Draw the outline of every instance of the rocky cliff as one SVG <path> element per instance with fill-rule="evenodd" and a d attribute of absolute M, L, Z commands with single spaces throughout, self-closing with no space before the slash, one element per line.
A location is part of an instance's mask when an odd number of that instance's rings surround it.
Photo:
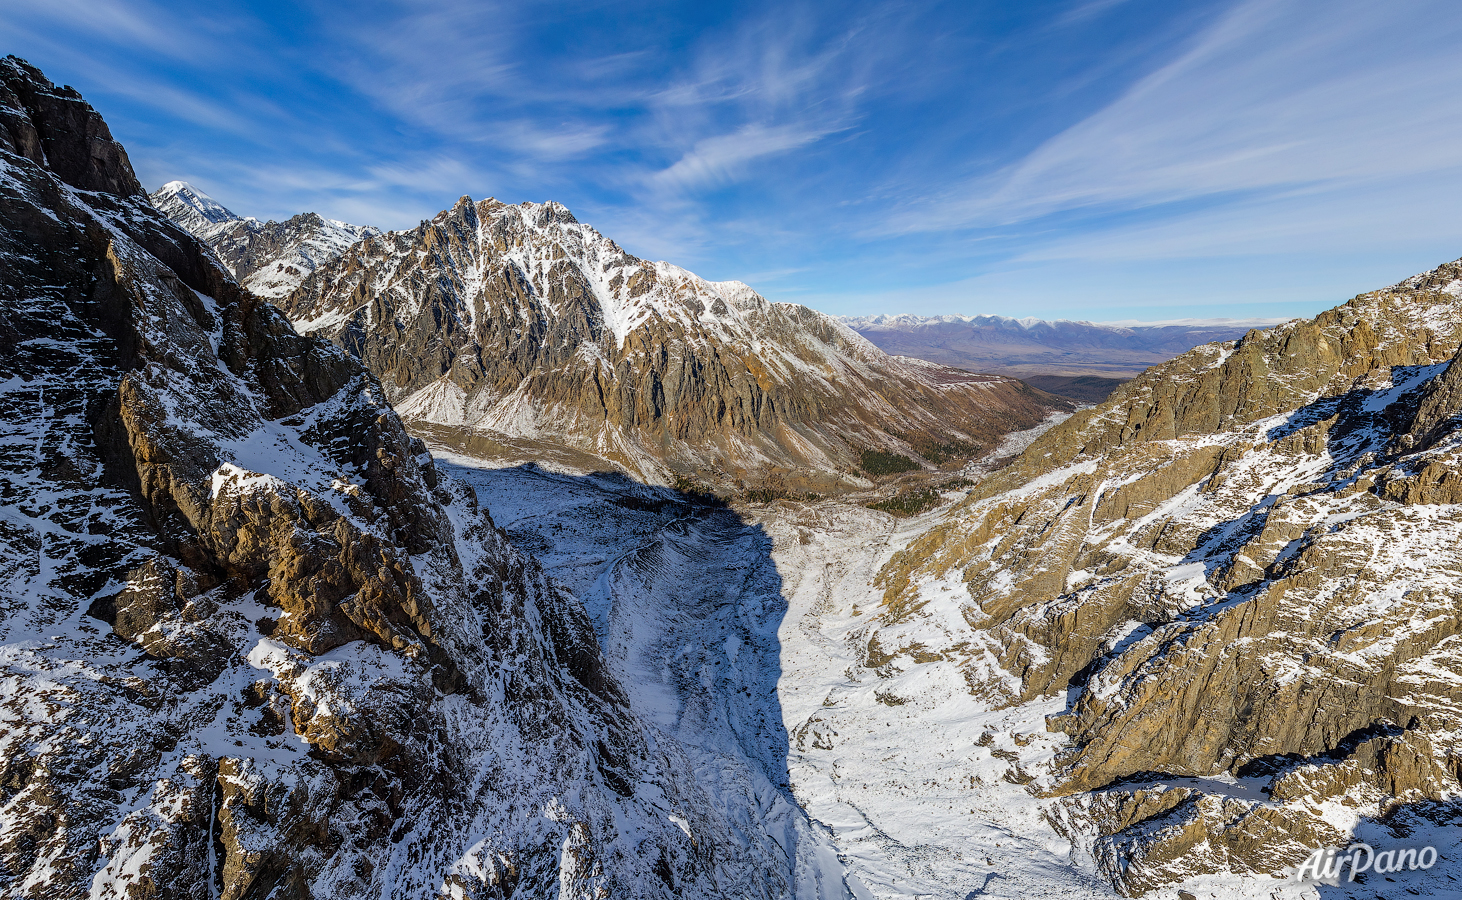
<path fill-rule="evenodd" d="M 509 545 L 468 488 L 444 476 L 388 405 L 379 383 L 350 356 L 295 331 L 276 309 L 239 286 L 200 243 L 152 209 L 101 117 L 77 95 L 13 56 L 0 65 L 0 686 L 0 896 L 42 898 L 389 898 L 784 896 L 801 873 L 789 838 L 701 795 L 683 753 L 628 712 L 622 690 L 607 673 L 584 609 Z"/>
<path fill-rule="evenodd" d="M 283 222 L 239 216 L 188 183 L 173 180 L 149 196 L 152 205 L 207 244 L 243 287 L 270 300 L 285 297 L 319 266 L 334 259 L 354 243 L 366 237 L 380 234 L 379 228 L 359 226 L 324 218 L 312 212 L 298 214 Z"/>
<path fill-rule="evenodd" d="M 1105 404 L 1078 413 L 1043 436 L 883 568 L 880 624 L 863 635 L 870 665 L 955 667 L 971 692 L 999 708 L 1065 696 L 1065 708 L 1046 722 L 1056 736 L 1057 755 L 1021 774 L 1038 794 L 1062 798 L 1048 812 L 1118 887 L 1131 894 L 1207 875 L 1269 876 L 1291 870 L 1316 847 L 1343 845 L 1356 828 L 1374 825 L 1399 842 L 1420 817 L 1448 816 L 1462 770 L 1462 605 L 1457 548 L 1462 534 L 1461 261 L 1360 297 L 1315 318 L 1197 348 L 1125 384 Z"/>
<path fill-rule="evenodd" d="M 931 463 L 988 450 L 1005 433 L 1030 426 L 1071 404 L 1014 381 L 889 356 L 830 318 L 800 306 L 770 303 L 741 282 L 710 283 L 676 266 L 637 259 L 554 203 L 513 205 L 464 199 L 416 229 L 368 238 L 309 276 L 281 305 L 301 331 L 328 337 L 376 373 L 404 417 L 422 434 L 487 455 L 505 444 L 548 457 L 566 447 L 588 468 L 610 464 L 644 478 L 666 482 L 688 476 L 721 487 L 799 486 L 825 489 L 857 476 L 860 455 L 870 449 L 910 455 Z"/>

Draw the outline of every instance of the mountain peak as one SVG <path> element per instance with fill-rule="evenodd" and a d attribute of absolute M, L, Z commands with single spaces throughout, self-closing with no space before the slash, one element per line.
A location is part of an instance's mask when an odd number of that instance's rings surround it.
<path fill-rule="evenodd" d="M 165 184 L 148 196 L 154 207 L 191 231 L 197 231 L 194 225 L 216 225 L 237 221 L 242 218 L 219 203 L 207 194 L 185 181 L 175 180 Z"/>
<path fill-rule="evenodd" d="M 578 220 L 566 206 L 559 202 L 550 200 L 540 204 L 525 202 L 522 206 L 537 210 L 545 218 L 551 221 L 563 224 L 579 224 Z"/>
<path fill-rule="evenodd" d="M 262 223 L 252 217 L 239 216 L 190 183 L 174 179 L 148 196 L 154 207 L 206 243 L 242 285 L 262 296 L 277 300 L 292 291 L 304 277 L 321 264 L 335 258 L 354 242 L 382 233 L 375 227 L 354 225 L 324 217 L 314 212 L 300 213 L 283 222 L 270 221 Z"/>
<path fill-rule="evenodd" d="M 388 393 L 416 425 L 445 442 L 532 442 L 585 465 L 617 467 L 642 478 L 672 483 L 679 476 L 711 480 L 712 486 L 733 490 L 774 475 L 818 492 L 843 489 L 865 450 L 875 447 L 913 456 L 945 446 L 992 447 L 1006 432 L 1030 427 L 1069 405 L 1013 381 L 893 359 L 833 319 L 799 305 L 770 303 L 741 281 L 711 282 L 673 264 L 636 258 L 556 202 L 505 204 L 485 201 L 469 208 L 465 201 L 417 228 L 372 245 L 358 245 L 305 280 L 281 305 L 298 329 L 330 339 L 374 366 Z"/>

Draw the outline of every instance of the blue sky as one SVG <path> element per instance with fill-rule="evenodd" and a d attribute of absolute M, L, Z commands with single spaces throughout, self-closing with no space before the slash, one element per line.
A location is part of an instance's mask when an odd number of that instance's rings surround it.
<path fill-rule="evenodd" d="M 527 2 L 171 3 L 148 0 L 8 0 L 0 29 L 0 52 L 17 53 L 79 90 L 105 115 L 149 189 L 175 178 L 192 182 L 240 214 L 282 218 L 302 210 L 389 228 L 411 227 L 465 194 L 511 201 L 556 199 L 637 255 L 673 261 L 713 280 L 742 279 L 772 299 L 802 302 L 831 313 L 965 313 L 1104 320 L 1307 315 L 1462 254 L 1462 4 L 1424 0 L 1224 0 L 1087 0 L 936 3 L 533 3 Z"/>

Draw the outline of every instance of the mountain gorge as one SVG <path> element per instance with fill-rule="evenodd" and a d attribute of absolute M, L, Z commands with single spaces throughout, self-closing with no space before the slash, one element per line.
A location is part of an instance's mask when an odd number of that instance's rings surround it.
<path fill-rule="evenodd" d="M 584 608 L 507 541 L 466 485 L 444 474 L 390 408 L 378 381 L 348 354 L 294 331 L 277 309 L 237 284 L 202 244 L 154 210 L 102 118 L 77 94 L 12 56 L 0 62 L 0 489 L 0 897 L 190 898 L 782 897 L 791 891 L 841 897 L 841 877 L 821 865 L 804 819 L 768 819 L 769 797 L 707 794 L 675 740 L 652 730 L 629 707 L 624 688 L 609 671 Z"/>
<path fill-rule="evenodd" d="M 281 223 L 242 218 L 181 181 L 146 195 L 122 146 L 82 96 L 12 56 L 0 62 L 0 899 L 418 900 L 692 898 L 1352 898 L 1455 895 L 1462 863 L 1462 259 L 1277 328 L 1175 324 L 1172 331 L 980 318 L 839 320 L 629 253 L 557 204 L 462 200 L 411 231 L 383 232 L 303 214 Z M 1436 846 L 1437 865 L 1319 886 L 1293 877 L 1313 850 L 1364 840 L 1378 850 Z M 951 367 L 994 358 L 1129 379 L 1085 409 L 1008 377 Z M 870 504 L 871 455 L 941 476 L 915 511 Z"/>

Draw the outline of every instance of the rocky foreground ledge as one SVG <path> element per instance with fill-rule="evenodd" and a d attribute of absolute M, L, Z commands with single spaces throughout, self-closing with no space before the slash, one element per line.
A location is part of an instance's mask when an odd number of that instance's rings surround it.
<path fill-rule="evenodd" d="M 244 291 L 200 243 L 152 208 L 103 120 L 78 96 L 14 57 L 0 61 L 0 580 L 0 896 L 42 898 L 193 898 L 784 897 L 795 878 L 817 882 L 789 834 L 772 835 L 704 795 L 674 741 L 658 741 L 628 709 L 579 603 L 550 585 L 536 564 L 512 549 L 468 488 L 445 477 L 387 404 L 378 382 L 355 360 L 323 342 L 299 336 L 277 309 Z"/>
<path fill-rule="evenodd" d="M 1065 696 L 1065 709 L 1046 722 L 1066 742 L 1030 786 L 1041 796 L 1066 798 L 1051 809 L 1054 821 L 1121 890 L 1135 894 L 1207 875 L 1291 873 L 1318 848 L 1344 845 L 1359 828 L 1392 844 L 1457 819 L 1462 787 L 1462 497 L 1462 261 L 1350 301 L 1317 317 L 1196 349 L 1144 374 L 1045 434 L 882 569 L 884 608 L 868 654 L 906 670 L 914 646 L 958 668 L 972 693 L 999 707 Z M 932 612 L 951 582 L 968 592 L 956 619 Z M 1442 847 L 1443 864 L 1457 866 L 1455 849 Z"/>

